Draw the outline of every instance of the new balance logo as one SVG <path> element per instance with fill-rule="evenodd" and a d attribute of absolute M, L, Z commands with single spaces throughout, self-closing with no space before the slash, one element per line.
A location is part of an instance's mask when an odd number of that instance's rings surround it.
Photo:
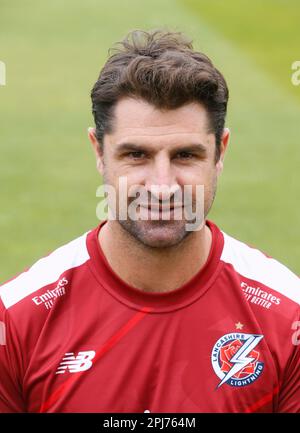
<path fill-rule="evenodd" d="M 70 373 L 75 373 L 85 371 L 92 367 L 92 360 L 95 356 L 95 351 L 80 351 L 76 357 L 73 352 L 69 353 L 65 353 L 65 355 L 57 369 L 56 374 L 64 374 L 68 369 Z"/>

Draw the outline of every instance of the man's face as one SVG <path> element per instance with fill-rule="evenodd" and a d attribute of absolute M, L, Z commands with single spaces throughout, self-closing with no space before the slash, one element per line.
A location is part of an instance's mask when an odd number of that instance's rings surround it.
<path fill-rule="evenodd" d="M 155 197 L 157 205 L 151 212 L 142 200 L 138 209 L 143 219 L 134 220 L 129 217 L 124 220 L 119 219 L 118 223 L 132 236 L 141 243 L 149 247 L 160 248 L 173 246 L 178 244 L 193 232 L 186 230 L 187 220 L 183 211 L 179 221 L 171 211 L 169 220 L 164 219 L 164 205 L 169 197 L 170 206 L 183 205 L 185 186 L 190 184 L 191 198 L 194 211 L 196 199 L 196 185 L 204 185 L 204 216 L 206 216 L 213 202 L 216 190 L 218 176 L 222 169 L 223 160 L 229 133 L 225 130 L 222 141 L 220 159 L 216 164 L 215 157 L 216 147 L 214 134 L 208 132 L 208 120 L 205 108 L 197 103 L 190 103 L 176 109 L 162 111 L 143 100 L 138 100 L 128 97 L 120 100 L 115 107 L 113 123 L 113 132 L 104 136 L 103 154 L 99 149 L 93 130 L 89 132 L 96 154 L 98 168 L 103 177 L 104 183 L 114 186 L 119 200 L 119 177 L 125 177 L 127 182 L 127 189 L 137 185 L 145 190 L 150 202 Z M 128 207 L 137 197 L 126 197 Z M 169 193 L 165 194 L 163 188 L 167 188 Z M 182 201 L 178 201 L 181 192 Z M 157 189 L 153 189 L 154 184 Z"/>

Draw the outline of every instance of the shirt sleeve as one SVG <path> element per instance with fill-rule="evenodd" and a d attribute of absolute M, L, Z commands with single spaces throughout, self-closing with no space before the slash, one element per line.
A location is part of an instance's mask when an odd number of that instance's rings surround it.
<path fill-rule="evenodd" d="M 291 340 L 292 348 L 292 354 L 290 358 L 289 362 L 286 368 L 284 376 L 284 380 L 281 386 L 279 397 L 279 401 L 278 412 L 285 413 L 300 413 L 300 320 L 293 322 L 292 331 L 293 332 Z"/>
<path fill-rule="evenodd" d="M 0 413 L 11 413 L 26 412 L 24 402 L 22 396 L 22 390 L 20 376 L 20 356 L 17 339 L 17 335 L 12 322 L 7 311 L 4 306 L 0 297 Z"/>

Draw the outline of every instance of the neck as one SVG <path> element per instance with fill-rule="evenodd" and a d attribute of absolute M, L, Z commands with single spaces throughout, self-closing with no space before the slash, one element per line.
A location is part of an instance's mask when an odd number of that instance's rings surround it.
<path fill-rule="evenodd" d="M 107 221 L 101 229 L 99 233 L 99 243 L 108 262 L 116 274 L 128 284 L 135 288 L 148 292 L 165 292 L 177 289 L 191 279 L 204 265 L 208 257 L 212 240 L 210 229 L 205 225 L 201 230 L 193 232 L 190 236 L 188 236 L 178 245 L 168 248 L 148 248 L 134 238 L 122 228 L 117 221 Z"/>

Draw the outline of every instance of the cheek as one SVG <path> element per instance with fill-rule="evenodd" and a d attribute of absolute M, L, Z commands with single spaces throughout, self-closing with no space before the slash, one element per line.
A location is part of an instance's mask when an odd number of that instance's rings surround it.
<path fill-rule="evenodd" d="M 183 169 L 180 173 L 178 173 L 177 179 L 179 184 L 183 186 L 184 185 L 202 185 L 207 186 L 211 185 L 215 176 L 215 168 L 211 167 L 207 165 L 199 166 L 191 168 L 193 169 L 187 168 Z"/>
<path fill-rule="evenodd" d="M 209 165 L 205 165 L 196 167 L 192 170 L 188 168 L 182 171 L 181 176 L 178 176 L 178 182 L 181 186 L 184 193 L 187 196 L 186 200 L 192 199 L 193 203 L 198 203 L 204 201 L 204 208 L 207 209 L 208 208 L 214 194 L 215 172 Z"/>
<path fill-rule="evenodd" d="M 111 185 L 113 185 L 117 187 L 119 182 L 119 179 L 124 177 L 126 178 L 128 183 L 132 183 L 131 179 L 133 174 L 133 170 L 128 169 L 128 167 L 125 167 L 111 158 L 107 157 L 105 160 L 104 171 L 103 175 L 105 182 Z"/>
<path fill-rule="evenodd" d="M 126 176 L 128 183 L 128 185 L 144 185 L 146 182 L 148 177 L 147 172 L 148 171 L 144 168 L 135 167 L 134 169 L 124 171 L 121 176 Z"/>
<path fill-rule="evenodd" d="M 140 185 L 144 184 L 146 179 L 148 175 L 146 167 L 141 165 L 142 166 L 135 165 L 137 166 L 131 166 L 123 164 L 116 164 L 111 166 L 112 172 L 114 177 L 117 178 L 122 177 L 126 177 L 128 184 L 131 185 L 135 184 L 136 185 Z"/>
<path fill-rule="evenodd" d="M 137 192 L 139 188 L 144 186 L 146 177 L 145 174 L 145 170 L 135 167 L 134 169 L 126 167 L 120 167 L 117 163 L 116 165 L 112 164 L 112 165 L 106 168 L 104 179 L 105 183 L 112 185 L 115 189 L 116 193 L 116 197 L 119 202 L 121 196 L 121 199 L 131 200 L 136 197 Z"/>

